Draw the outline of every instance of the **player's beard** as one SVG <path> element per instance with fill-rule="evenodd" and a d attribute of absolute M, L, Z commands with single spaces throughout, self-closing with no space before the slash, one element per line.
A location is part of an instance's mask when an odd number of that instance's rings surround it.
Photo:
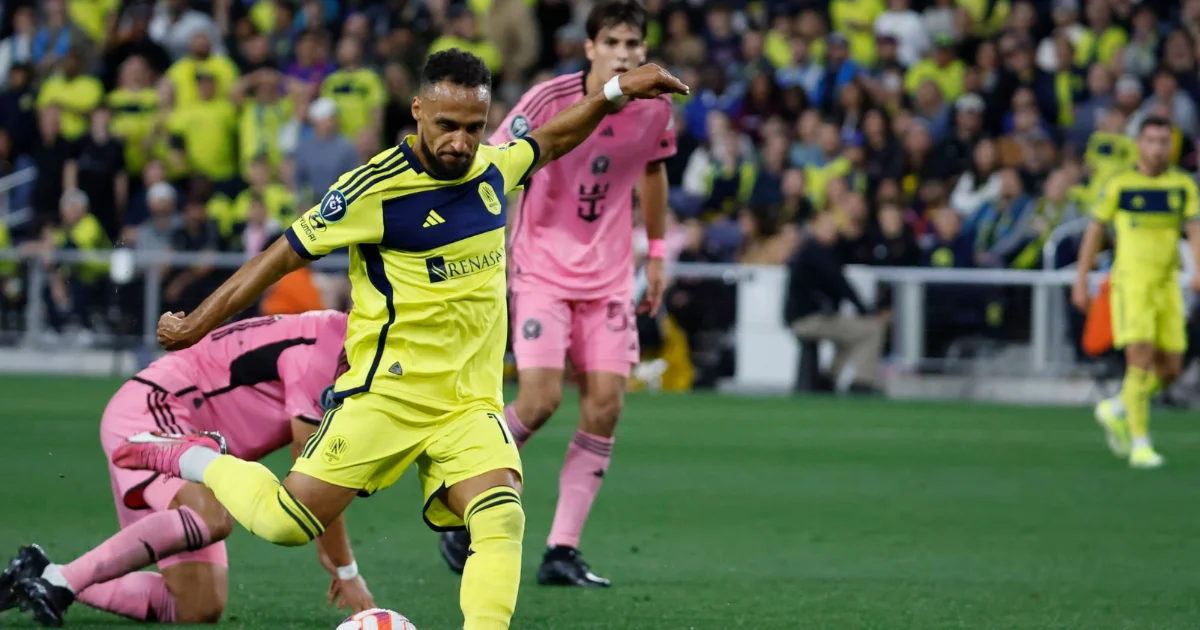
<path fill-rule="evenodd" d="M 471 168 L 472 160 L 467 160 L 460 166 L 448 166 L 435 154 L 431 151 L 427 142 L 421 136 L 418 149 L 424 158 L 430 172 L 435 178 L 443 180 L 454 180 L 459 179 L 465 176 Z"/>

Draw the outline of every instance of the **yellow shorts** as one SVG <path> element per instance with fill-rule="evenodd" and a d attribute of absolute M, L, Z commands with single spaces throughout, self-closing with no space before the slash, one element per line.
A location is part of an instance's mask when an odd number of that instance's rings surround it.
<path fill-rule="evenodd" d="M 488 409 L 475 408 L 449 413 L 432 422 L 412 422 L 403 411 L 404 407 L 388 397 L 368 392 L 346 398 L 340 406 L 330 410 L 293 465 L 292 470 L 338 486 L 357 489 L 361 496 L 367 496 L 396 482 L 407 468 L 416 461 L 424 498 L 423 516 L 427 525 L 437 532 L 464 527 L 463 521 L 449 510 L 442 500 L 443 492 L 454 484 L 493 470 L 510 469 L 522 474 L 519 452 L 501 414 Z"/>
<path fill-rule="evenodd" d="M 1181 289 L 1174 278 L 1153 283 L 1122 281 L 1114 278 L 1111 285 L 1111 311 L 1115 347 L 1122 348 L 1131 343 L 1153 343 L 1157 349 L 1170 353 L 1183 353 L 1187 346 L 1185 312 Z"/>

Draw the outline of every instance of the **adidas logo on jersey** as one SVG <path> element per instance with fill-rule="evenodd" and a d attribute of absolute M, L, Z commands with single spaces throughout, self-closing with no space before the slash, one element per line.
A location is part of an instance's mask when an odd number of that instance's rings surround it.
<path fill-rule="evenodd" d="M 445 223 L 445 219 L 438 214 L 435 210 L 431 210 L 422 226 L 427 228 L 443 224 Z"/>
<path fill-rule="evenodd" d="M 614 136 L 613 128 L 609 126 L 603 129 L 600 134 L 601 136 L 610 137 Z"/>

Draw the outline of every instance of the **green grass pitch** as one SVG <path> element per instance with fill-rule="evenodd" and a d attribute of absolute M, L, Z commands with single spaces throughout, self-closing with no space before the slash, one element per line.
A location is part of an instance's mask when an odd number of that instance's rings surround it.
<path fill-rule="evenodd" d="M 613 466 L 584 537 L 584 551 L 599 572 L 615 580 L 607 592 L 538 588 L 533 579 L 551 519 L 558 470 L 578 409 L 572 399 L 525 451 L 528 520 L 523 587 L 513 628 L 581 630 L 866 629 L 1184 629 L 1200 625 L 1200 505 L 1196 497 L 1200 430 L 1182 414 L 1157 413 L 1154 426 L 1159 445 L 1171 462 L 1162 471 L 1134 472 L 1109 456 L 1087 411 L 806 398 L 798 399 L 634 395 L 628 402 Z M 21 543 L 39 541 L 57 559 L 67 560 L 108 536 L 116 526 L 96 423 L 116 381 L 6 377 L 0 380 L 3 426 L 0 550 L 6 559 Z M 404 612 L 423 630 L 458 628 L 457 578 L 445 568 L 419 515 L 420 498 L 413 474 L 381 494 L 353 505 L 347 515 L 360 565 L 380 605 Z M 230 540 L 231 585 L 225 627 L 333 629 L 343 616 L 323 603 L 327 580 L 310 548 L 276 548 L 238 529 Z M 69 627 L 108 628 L 128 623 L 77 605 L 68 616 Z M 25 616 L 10 612 L 0 619 L 5 627 L 31 627 Z M 287 470 L 285 454 L 267 462 L 278 473 Z"/>

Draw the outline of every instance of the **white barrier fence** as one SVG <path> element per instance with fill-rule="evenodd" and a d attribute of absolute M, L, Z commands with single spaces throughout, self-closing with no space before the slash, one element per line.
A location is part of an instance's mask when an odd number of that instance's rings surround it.
<path fill-rule="evenodd" d="M 848 277 L 868 303 L 872 303 L 880 282 L 894 286 L 892 364 L 903 370 L 916 370 L 925 362 L 926 322 L 926 287 L 938 285 L 1027 286 L 1031 293 L 1031 337 L 1028 344 L 1027 366 L 1007 366 L 1028 376 L 1058 376 L 1071 369 L 1073 362 L 1066 333 L 1064 289 L 1074 281 L 1074 270 L 1047 271 L 865 267 L 849 267 Z M 670 273 L 676 277 L 717 279 L 737 286 L 737 316 L 734 332 L 736 367 L 735 386 L 749 390 L 776 390 L 790 388 L 795 381 L 799 360 L 798 345 L 783 321 L 788 270 L 780 267 L 721 264 L 675 264 Z M 140 342 L 144 349 L 155 348 L 154 326 L 162 310 L 160 290 L 163 270 L 168 266 L 185 267 L 199 264 L 232 271 L 246 261 L 244 255 L 233 253 L 140 253 L 120 249 L 112 252 L 86 253 L 70 249 L 52 253 L 54 263 L 109 262 L 114 284 L 126 284 L 137 278 L 143 279 L 143 329 Z M 43 297 L 47 278 L 44 264 L 29 264 L 24 340 L 31 343 L 45 330 L 46 306 Z M 317 268 L 333 271 L 345 270 L 348 258 L 329 257 L 315 263 Z M 16 250 L 0 250 L 0 261 L 21 259 Z"/>

